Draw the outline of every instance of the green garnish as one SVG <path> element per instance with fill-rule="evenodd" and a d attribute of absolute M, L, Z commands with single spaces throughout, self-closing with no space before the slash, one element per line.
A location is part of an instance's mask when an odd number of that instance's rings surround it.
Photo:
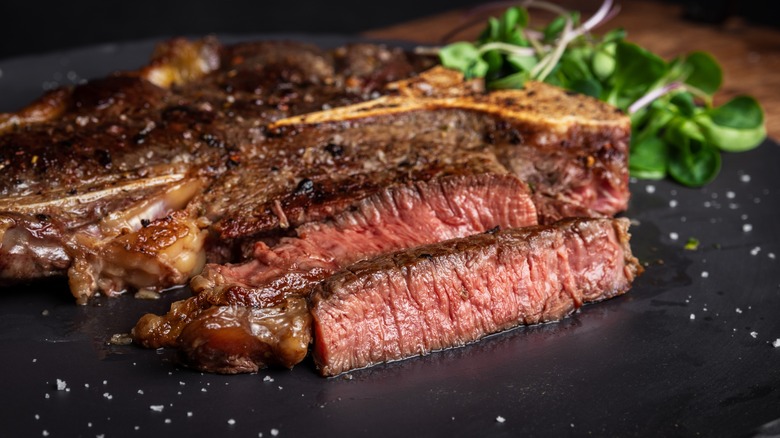
<path fill-rule="evenodd" d="M 763 109 L 753 97 L 739 96 L 720 106 L 713 105 L 713 97 L 722 84 L 722 68 L 712 56 L 703 52 L 694 52 L 667 62 L 656 55 L 626 40 L 623 29 L 613 30 L 598 38 L 589 31 L 607 19 L 613 11 L 612 0 L 606 0 L 592 18 L 581 24 L 579 15 L 548 2 L 529 0 L 520 7 L 509 7 L 500 18 L 491 18 L 476 42 L 457 42 L 441 48 L 438 54 L 443 65 L 463 72 L 467 79 L 484 77 L 488 89 L 521 88 L 527 80 L 542 81 L 597 98 L 616 106 L 630 115 L 632 123 L 632 136 L 629 166 L 632 176 L 645 179 L 661 179 L 669 177 L 686 186 L 699 187 L 713 180 L 721 169 L 721 151 L 736 152 L 756 148 L 766 137 Z M 558 16 L 541 30 L 530 29 L 529 7 L 555 12 Z"/>
<path fill-rule="evenodd" d="M 700 241 L 694 237 L 690 237 L 684 246 L 684 249 L 693 251 L 697 250 L 700 244 Z"/>

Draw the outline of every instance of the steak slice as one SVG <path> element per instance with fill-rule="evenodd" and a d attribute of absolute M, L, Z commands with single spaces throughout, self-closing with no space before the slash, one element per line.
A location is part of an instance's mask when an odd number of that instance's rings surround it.
<path fill-rule="evenodd" d="M 528 186 L 509 174 L 482 173 L 478 174 L 443 175 L 431 180 L 392 185 L 360 201 L 355 207 L 325 222 L 305 224 L 297 229 L 297 237 L 284 238 L 272 248 L 261 242 L 254 247 L 254 260 L 238 265 L 208 265 L 203 274 L 193 279 L 192 286 L 198 295 L 173 304 L 169 313 L 163 316 L 145 315 L 133 330 L 134 341 L 148 347 L 173 346 L 179 348 L 185 363 L 200 370 L 225 373 L 252 372 L 271 363 L 291 367 L 305 357 L 311 337 L 309 314 L 303 312 L 306 297 L 315 284 L 350 263 L 386 252 L 482 232 L 497 227 L 519 227 L 536 223 L 536 213 Z"/>
<path fill-rule="evenodd" d="M 463 345 L 514 326 L 561 320 L 585 303 L 603 300 L 627 292 L 634 278 L 642 269 L 629 250 L 628 219 L 566 219 L 551 225 L 505 230 L 457 239 L 384 255 L 357 263 L 336 273 L 316 288 L 311 297 L 314 332 L 314 359 L 322 375 L 331 376 L 354 369 Z"/>

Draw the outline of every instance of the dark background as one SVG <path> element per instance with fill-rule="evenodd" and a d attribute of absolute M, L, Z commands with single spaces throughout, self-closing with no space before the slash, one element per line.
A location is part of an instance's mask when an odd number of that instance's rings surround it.
<path fill-rule="evenodd" d="M 276 0 L 272 1 L 250 0 L 205 1 L 201 0 L 143 0 L 129 1 L 89 0 L 62 2 L 5 0 L 0 8 L 0 59 L 21 55 L 43 53 L 86 45 L 182 35 L 202 35 L 210 33 L 236 34 L 289 33 L 332 34 L 352 34 L 458 8 L 465 8 L 486 2 L 475 0 L 403 0 L 381 1 L 352 0 L 314 1 Z M 780 21 L 769 9 L 773 2 L 765 0 L 656 0 L 685 4 L 684 13 L 689 19 L 719 23 L 730 16 L 739 15 L 755 23 L 777 25 Z M 615 0 L 623 3 L 637 0 Z"/>

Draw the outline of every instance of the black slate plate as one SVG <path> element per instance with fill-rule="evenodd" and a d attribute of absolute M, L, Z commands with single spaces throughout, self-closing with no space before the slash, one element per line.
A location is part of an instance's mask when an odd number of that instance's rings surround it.
<path fill-rule="evenodd" d="M 779 232 L 780 146 L 770 139 L 753 152 L 725 155 L 723 172 L 705 189 L 686 189 L 668 182 L 631 182 L 632 202 L 627 216 L 634 219 L 632 247 L 648 269 L 627 295 L 585 308 L 561 323 L 515 329 L 470 346 L 356 372 L 344 377 L 323 380 L 306 361 L 291 371 L 274 369 L 251 375 L 206 375 L 176 366 L 170 352 L 106 345 L 111 334 L 126 332 L 144 312 L 163 312 L 171 301 L 187 296 L 186 289 L 174 290 L 157 302 L 135 300 L 132 296 L 96 299 L 84 307 L 75 306 L 64 282 L 56 281 L 7 288 L 0 293 L 1 388 L 5 401 L 0 413 L 2 436 L 174 436 L 368 436 L 747 436 L 780 434 L 780 374 L 780 324 L 780 237 Z M 0 62 L 0 111 L 16 110 L 47 88 L 142 65 L 150 54 L 152 40 L 123 45 L 109 45 Z M 328 46 L 343 43 L 347 38 L 291 36 Z M 682 247 L 690 236 L 702 242 L 695 252 Z"/>

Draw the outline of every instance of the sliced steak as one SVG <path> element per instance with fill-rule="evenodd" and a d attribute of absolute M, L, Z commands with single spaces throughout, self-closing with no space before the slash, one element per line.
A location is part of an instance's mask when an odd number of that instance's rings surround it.
<path fill-rule="evenodd" d="M 180 349 L 187 364 L 202 370 L 229 373 L 254 371 L 268 364 L 281 364 L 290 368 L 305 356 L 311 335 L 308 316 L 300 314 L 300 301 L 319 282 L 341 268 L 358 260 L 386 252 L 482 232 L 498 227 L 519 227 L 536 223 L 536 212 L 527 186 L 509 174 L 482 173 L 466 175 L 443 175 L 427 182 L 422 181 L 390 186 L 358 203 L 354 208 L 325 222 L 307 224 L 297 229 L 297 237 L 284 238 L 273 248 L 259 242 L 254 248 L 254 260 L 240 265 L 210 265 L 191 284 L 198 295 L 174 304 L 166 316 L 145 315 L 132 331 L 135 341 L 147 347 L 173 346 Z M 261 319 L 269 312 L 273 312 L 274 318 Z M 290 316 L 283 324 L 283 315 Z"/>
<path fill-rule="evenodd" d="M 505 230 L 457 239 L 384 255 L 357 263 L 335 274 L 317 287 L 311 296 L 314 331 L 314 358 L 321 374 L 331 376 L 354 369 L 463 345 L 488 335 L 522 324 L 556 321 L 570 314 L 585 303 L 599 301 L 626 292 L 641 268 L 631 253 L 628 243 L 628 219 L 566 219 L 552 225 Z"/>

